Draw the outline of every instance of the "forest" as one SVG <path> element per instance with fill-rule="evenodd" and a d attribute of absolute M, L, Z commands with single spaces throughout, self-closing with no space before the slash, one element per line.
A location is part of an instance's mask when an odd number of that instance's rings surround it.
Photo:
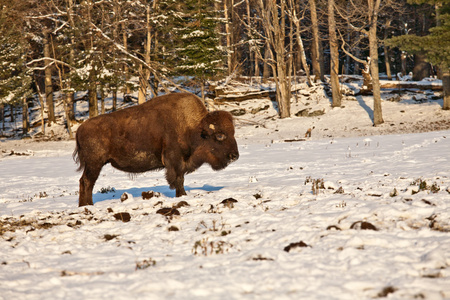
<path fill-rule="evenodd" d="M 380 76 L 392 80 L 401 80 L 411 72 L 414 82 L 430 76 L 443 80 L 443 110 L 450 110 L 450 3 L 445 0 L 249 0 L 80 0 L 0 0 L 0 126 L 4 131 L 6 120 L 12 121 L 17 113 L 22 113 L 23 134 L 27 134 L 30 124 L 28 116 L 30 103 L 35 102 L 40 104 L 42 125 L 56 122 L 55 105 L 63 104 L 65 124 L 76 124 L 76 101 L 87 100 L 89 118 L 105 112 L 104 99 L 109 95 L 112 99 L 112 110 L 116 110 L 118 95 L 125 100 L 142 103 L 161 93 L 197 88 L 202 98 L 214 92 L 215 81 L 232 79 L 260 82 L 273 81 L 276 87 L 276 101 L 280 118 L 291 117 L 290 104 L 295 82 L 306 82 L 309 87 L 323 82 L 331 87 L 331 107 L 340 107 L 342 98 L 340 83 L 343 75 L 358 75 L 364 78 L 362 92 L 373 95 L 374 109 L 373 124 L 378 125 L 383 123 L 380 94 Z"/>

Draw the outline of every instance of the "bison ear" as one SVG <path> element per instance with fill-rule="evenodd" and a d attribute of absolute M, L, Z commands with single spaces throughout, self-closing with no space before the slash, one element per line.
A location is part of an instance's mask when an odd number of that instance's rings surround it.
<path fill-rule="evenodd" d="M 212 124 L 208 124 L 202 128 L 201 137 L 205 139 L 209 138 L 210 136 L 214 134 L 215 129 L 215 125 L 211 123 Z"/>
<path fill-rule="evenodd" d="M 209 138 L 212 134 L 213 135 L 216 129 L 216 127 L 214 123 L 214 116 L 212 113 L 208 113 L 203 119 L 201 123 L 201 137 L 205 139 Z"/>

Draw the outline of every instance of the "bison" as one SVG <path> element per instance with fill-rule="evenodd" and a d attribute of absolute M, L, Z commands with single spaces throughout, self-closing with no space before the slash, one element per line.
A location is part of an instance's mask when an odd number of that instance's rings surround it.
<path fill-rule="evenodd" d="M 76 135 L 76 147 L 73 155 L 75 160 L 79 165 L 78 171 L 83 171 L 80 181 L 79 192 L 79 206 L 93 205 L 92 194 L 94 185 L 104 165 L 110 163 L 114 168 L 131 173 L 138 173 L 165 168 L 166 172 L 165 177 L 171 189 L 175 189 L 177 197 L 186 195 L 184 187 L 184 175 L 193 172 L 203 164 L 207 163 L 215 170 L 220 170 L 238 159 L 239 155 L 237 144 L 234 136 L 235 132 L 231 113 L 223 111 L 208 112 L 202 102 L 197 96 L 187 93 L 175 93 L 157 97 L 143 104 L 89 119 L 78 128 Z"/>

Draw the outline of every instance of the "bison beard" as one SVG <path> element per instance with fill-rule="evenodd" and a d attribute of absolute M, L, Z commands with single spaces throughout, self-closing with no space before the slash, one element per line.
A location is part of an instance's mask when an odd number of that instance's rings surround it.
<path fill-rule="evenodd" d="M 186 195 L 184 187 L 184 175 L 193 172 L 203 164 L 207 163 L 215 170 L 220 170 L 239 158 L 239 154 L 234 134 L 234 128 L 232 116 L 228 112 L 222 111 L 208 112 L 199 98 L 191 94 L 183 93 L 177 93 L 157 97 L 143 104 L 87 120 L 78 129 L 76 135 L 76 148 L 74 152 L 74 158 L 79 165 L 79 171 L 83 171 L 80 181 L 79 200 L 79 206 L 93 205 L 92 194 L 93 188 L 103 166 L 108 163 L 120 170 L 132 173 L 139 173 L 153 170 L 166 169 L 166 178 L 171 188 L 176 190 L 176 197 Z"/>

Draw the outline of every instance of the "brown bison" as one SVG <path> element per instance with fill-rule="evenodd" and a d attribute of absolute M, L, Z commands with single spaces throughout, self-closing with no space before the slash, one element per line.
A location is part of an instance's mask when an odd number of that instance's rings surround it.
<path fill-rule="evenodd" d="M 120 170 L 132 173 L 138 173 L 166 168 L 166 177 L 171 189 L 175 189 L 177 197 L 186 195 L 184 187 L 184 175 L 193 172 L 204 163 L 208 163 L 214 170 L 220 170 L 239 158 L 238 148 L 234 135 L 233 119 L 230 113 L 223 111 L 208 112 L 200 99 L 192 94 L 184 93 L 175 93 L 157 97 L 143 104 L 89 119 L 78 128 L 76 135 L 76 148 L 74 152 L 74 158 L 79 165 L 78 171 L 84 170 L 80 179 L 79 200 L 79 206 L 93 205 L 92 194 L 93 188 L 103 166 L 108 163 Z"/>

